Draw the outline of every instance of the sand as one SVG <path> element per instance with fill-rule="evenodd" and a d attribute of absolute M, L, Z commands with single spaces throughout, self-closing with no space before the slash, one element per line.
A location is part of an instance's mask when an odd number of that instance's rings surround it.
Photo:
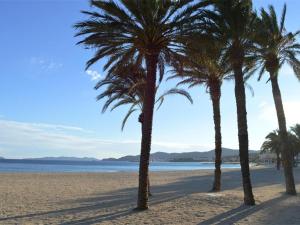
<path fill-rule="evenodd" d="M 239 170 L 223 170 L 223 191 L 219 193 L 209 193 L 208 191 L 211 187 L 213 171 L 151 172 L 151 180 L 153 196 L 150 201 L 150 209 L 142 212 L 133 211 L 136 202 L 137 184 L 137 173 L 62 173 L 50 174 L 0 173 L 0 224 L 131 224 L 197 224 L 201 225 L 216 224 L 278 224 L 283 225 L 300 224 L 300 197 L 291 197 L 284 194 L 283 176 L 282 171 L 279 172 L 272 168 L 257 168 L 252 170 L 253 188 L 257 204 L 253 207 L 243 206 L 243 195 Z M 300 191 L 300 169 L 295 169 L 298 191 Z"/>

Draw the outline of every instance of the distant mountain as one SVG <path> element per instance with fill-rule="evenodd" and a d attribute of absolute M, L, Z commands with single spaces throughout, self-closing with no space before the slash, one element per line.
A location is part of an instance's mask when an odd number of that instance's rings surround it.
<path fill-rule="evenodd" d="M 214 150 L 209 150 L 211 151 L 199 152 L 195 151 L 193 152 L 173 153 L 157 152 L 150 155 L 150 160 L 157 162 L 207 162 L 214 161 L 215 154 Z M 102 160 L 94 158 L 86 157 L 81 158 L 77 157 L 43 157 L 41 158 L 26 158 L 21 160 L 28 162 L 33 161 L 60 161 L 93 162 L 98 162 Z M 239 151 L 237 150 L 227 148 L 223 148 L 222 153 L 222 158 L 223 162 L 239 162 Z M 131 156 L 133 155 L 130 155 L 119 158 L 105 158 L 101 161 L 121 161 L 134 162 L 139 162 L 139 155 Z M 251 161 L 255 160 L 258 156 L 258 151 L 249 150 L 250 160 Z M 0 160 L 9 160 L 11 159 L 6 159 L 0 156 Z"/>
<path fill-rule="evenodd" d="M 59 157 L 50 157 L 34 158 L 16 159 L 9 159 L 2 157 L 0 157 L 0 160 L 18 160 L 37 161 L 73 161 L 88 162 L 101 161 L 100 159 L 84 157 L 83 158 L 73 157 L 68 157 L 63 156 Z"/>
<path fill-rule="evenodd" d="M 45 160 L 52 161 L 50 160 L 55 161 L 99 161 L 99 159 L 86 157 L 81 158 L 77 157 L 44 157 L 40 158 L 27 158 L 23 160 Z"/>
<path fill-rule="evenodd" d="M 214 150 L 209 150 L 211 151 L 201 152 L 193 152 L 173 153 L 157 152 L 150 155 L 150 160 L 152 161 L 165 162 L 181 162 L 194 161 L 198 161 L 202 162 L 213 161 L 215 155 Z M 223 160 L 228 161 L 238 161 L 239 153 L 239 151 L 233 149 L 223 148 L 222 153 Z M 131 156 L 130 154 L 129 156 L 125 156 L 120 158 L 111 158 L 103 159 L 103 161 L 123 161 L 138 162 L 139 160 L 139 155 Z M 255 157 L 258 153 L 257 151 L 250 150 L 249 153 L 251 157 Z"/>

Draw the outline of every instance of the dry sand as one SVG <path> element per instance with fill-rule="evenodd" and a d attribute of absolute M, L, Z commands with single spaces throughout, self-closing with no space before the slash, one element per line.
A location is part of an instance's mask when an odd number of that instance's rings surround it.
<path fill-rule="evenodd" d="M 300 197 L 291 197 L 283 194 L 284 188 L 282 184 L 284 180 L 282 172 L 271 169 L 256 168 L 252 170 L 252 177 L 257 205 L 253 207 L 242 206 L 243 196 L 241 187 L 240 170 L 229 170 L 223 171 L 223 191 L 216 194 L 207 192 L 211 187 L 213 171 L 151 172 L 152 191 L 154 195 L 150 201 L 150 210 L 139 212 L 131 210 L 135 207 L 137 188 L 137 173 L 109 173 L 61 174 L 28 174 L 24 173 L 10 174 L 0 173 L 0 224 L 131 224 L 197 224 L 201 225 L 218 224 L 278 224 L 283 225 L 300 224 Z M 296 169 L 295 175 L 300 192 L 300 170 Z"/>

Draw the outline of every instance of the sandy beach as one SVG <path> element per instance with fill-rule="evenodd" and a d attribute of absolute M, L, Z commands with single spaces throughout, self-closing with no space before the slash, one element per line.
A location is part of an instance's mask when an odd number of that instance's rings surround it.
<path fill-rule="evenodd" d="M 133 211 L 136 202 L 137 184 L 137 173 L 80 173 L 40 174 L 16 173 L 12 174 L 4 173 L 0 174 L 0 224 L 197 224 L 201 225 L 210 224 L 279 224 L 283 225 L 294 224 L 300 224 L 300 197 L 289 197 L 284 194 L 284 180 L 282 171 L 279 172 L 272 168 L 257 168 L 252 170 L 252 178 L 257 205 L 253 207 L 243 206 L 243 197 L 239 170 L 229 170 L 223 171 L 223 191 L 219 193 L 209 193 L 214 171 L 151 172 L 151 180 L 153 196 L 150 201 L 150 210 L 141 212 Z M 298 192 L 300 188 L 300 170 L 295 169 Z"/>

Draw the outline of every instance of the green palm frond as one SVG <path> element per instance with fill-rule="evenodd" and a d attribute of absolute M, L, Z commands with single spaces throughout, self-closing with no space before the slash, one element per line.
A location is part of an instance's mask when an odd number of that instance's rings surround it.
<path fill-rule="evenodd" d="M 265 139 L 266 139 L 263 143 L 261 147 L 261 153 L 267 153 L 265 152 L 276 153 L 280 153 L 281 151 L 281 141 L 280 137 L 279 132 L 278 130 L 275 130 L 273 131 L 267 135 Z"/>
<path fill-rule="evenodd" d="M 161 95 L 160 96 L 156 101 L 156 104 L 158 104 L 157 109 L 158 110 L 160 108 L 164 101 L 166 96 L 173 95 L 180 95 L 184 97 L 192 104 L 193 104 L 193 100 L 190 94 L 186 91 L 182 89 L 174 88 L 172 88 L 165 92 Z"/>
<path fill-rule="evenodd" d="M 95 11 L 81 11 L 89 18 L 75 24 L 74 27 L 77 31 L 76 35 L 84 38 L 77 43 L 89 48 L 97 49 L 94 55 L 87 63 L 87 68 L 105 57 L 108 59 L 104 66 L 104 70 L 108 70 L 109 74 L 119 67 L 130 62 L 134 58 L 138 58 L 140 63 L 141 58 L 145 58 L 145 55 L 154 50 L 158 52 L 160 57 L 159 63 L 160 79 L 161 81 L 163 76 L 165 63 L 169 61 L 170 56 L 178 54 L 173 50 L 177 48 L 187 35 L 194 27 L 195 23 L 202 15 L 198 10 L 208 5 L 209 1 L 194 2 L 193 0 L 182 0 L 178 1 L 168 0 L 142 0 L 138 1 L 112 0 L 108 1 L 92 0 L 91 5 Z"/>
<path fill-rule="evenodd" d="M 300 124 L 298 124 L 294 125 L 292 128 L 291 126 L 291 130 L 294 134 L 294 136 L 295 134 L 298 138 L 300 142 Z"/>
<path fill-rule="evenodd" d="M 191 38 L 192 39 L 180 48 L 181 54 L 172 65 L 173 69 L 172 72 L 174 75 L 167 79 L 180 79 L 176 86 L 186 85 L 190 88 L 200 85 L 208 87 L 214 82 L 222 84 L 222 80 L 231 78 L 232 72 L 228 58 L 224 57 L 223 51 L 224 47 L 224 43 L 219 39 L 212 34 L 206 32 L 196 31 Z"/>
<path fill-rule="evenodd" d="M 261 153 L 267 153 L 267 152 L 279 154 L 281 153 L 282 143 L 281 138 L 279 132 L 279 130 L 274 130 L 274 131 L 268 134 L 265 139 L 266 139 L 262 145 L 261 148 Z M 300 152 L 300 139 L 295 132 L 295 129 L 300 131 L 300 125 L 297 125 L 291 128 L 291 132 L 288 132 L 288 133 L 289 147 L 290 145 L 292 151 L 296 154 Z"/>
<path fill-rule="evenodd" d="M 131 115 L 133 112 L 137 111 L 137 109 L 130 108 L 126 115 L 125 116 L 122 122 L 121 130 L 123 131 L 125 126 L 128 119 Z"/>

